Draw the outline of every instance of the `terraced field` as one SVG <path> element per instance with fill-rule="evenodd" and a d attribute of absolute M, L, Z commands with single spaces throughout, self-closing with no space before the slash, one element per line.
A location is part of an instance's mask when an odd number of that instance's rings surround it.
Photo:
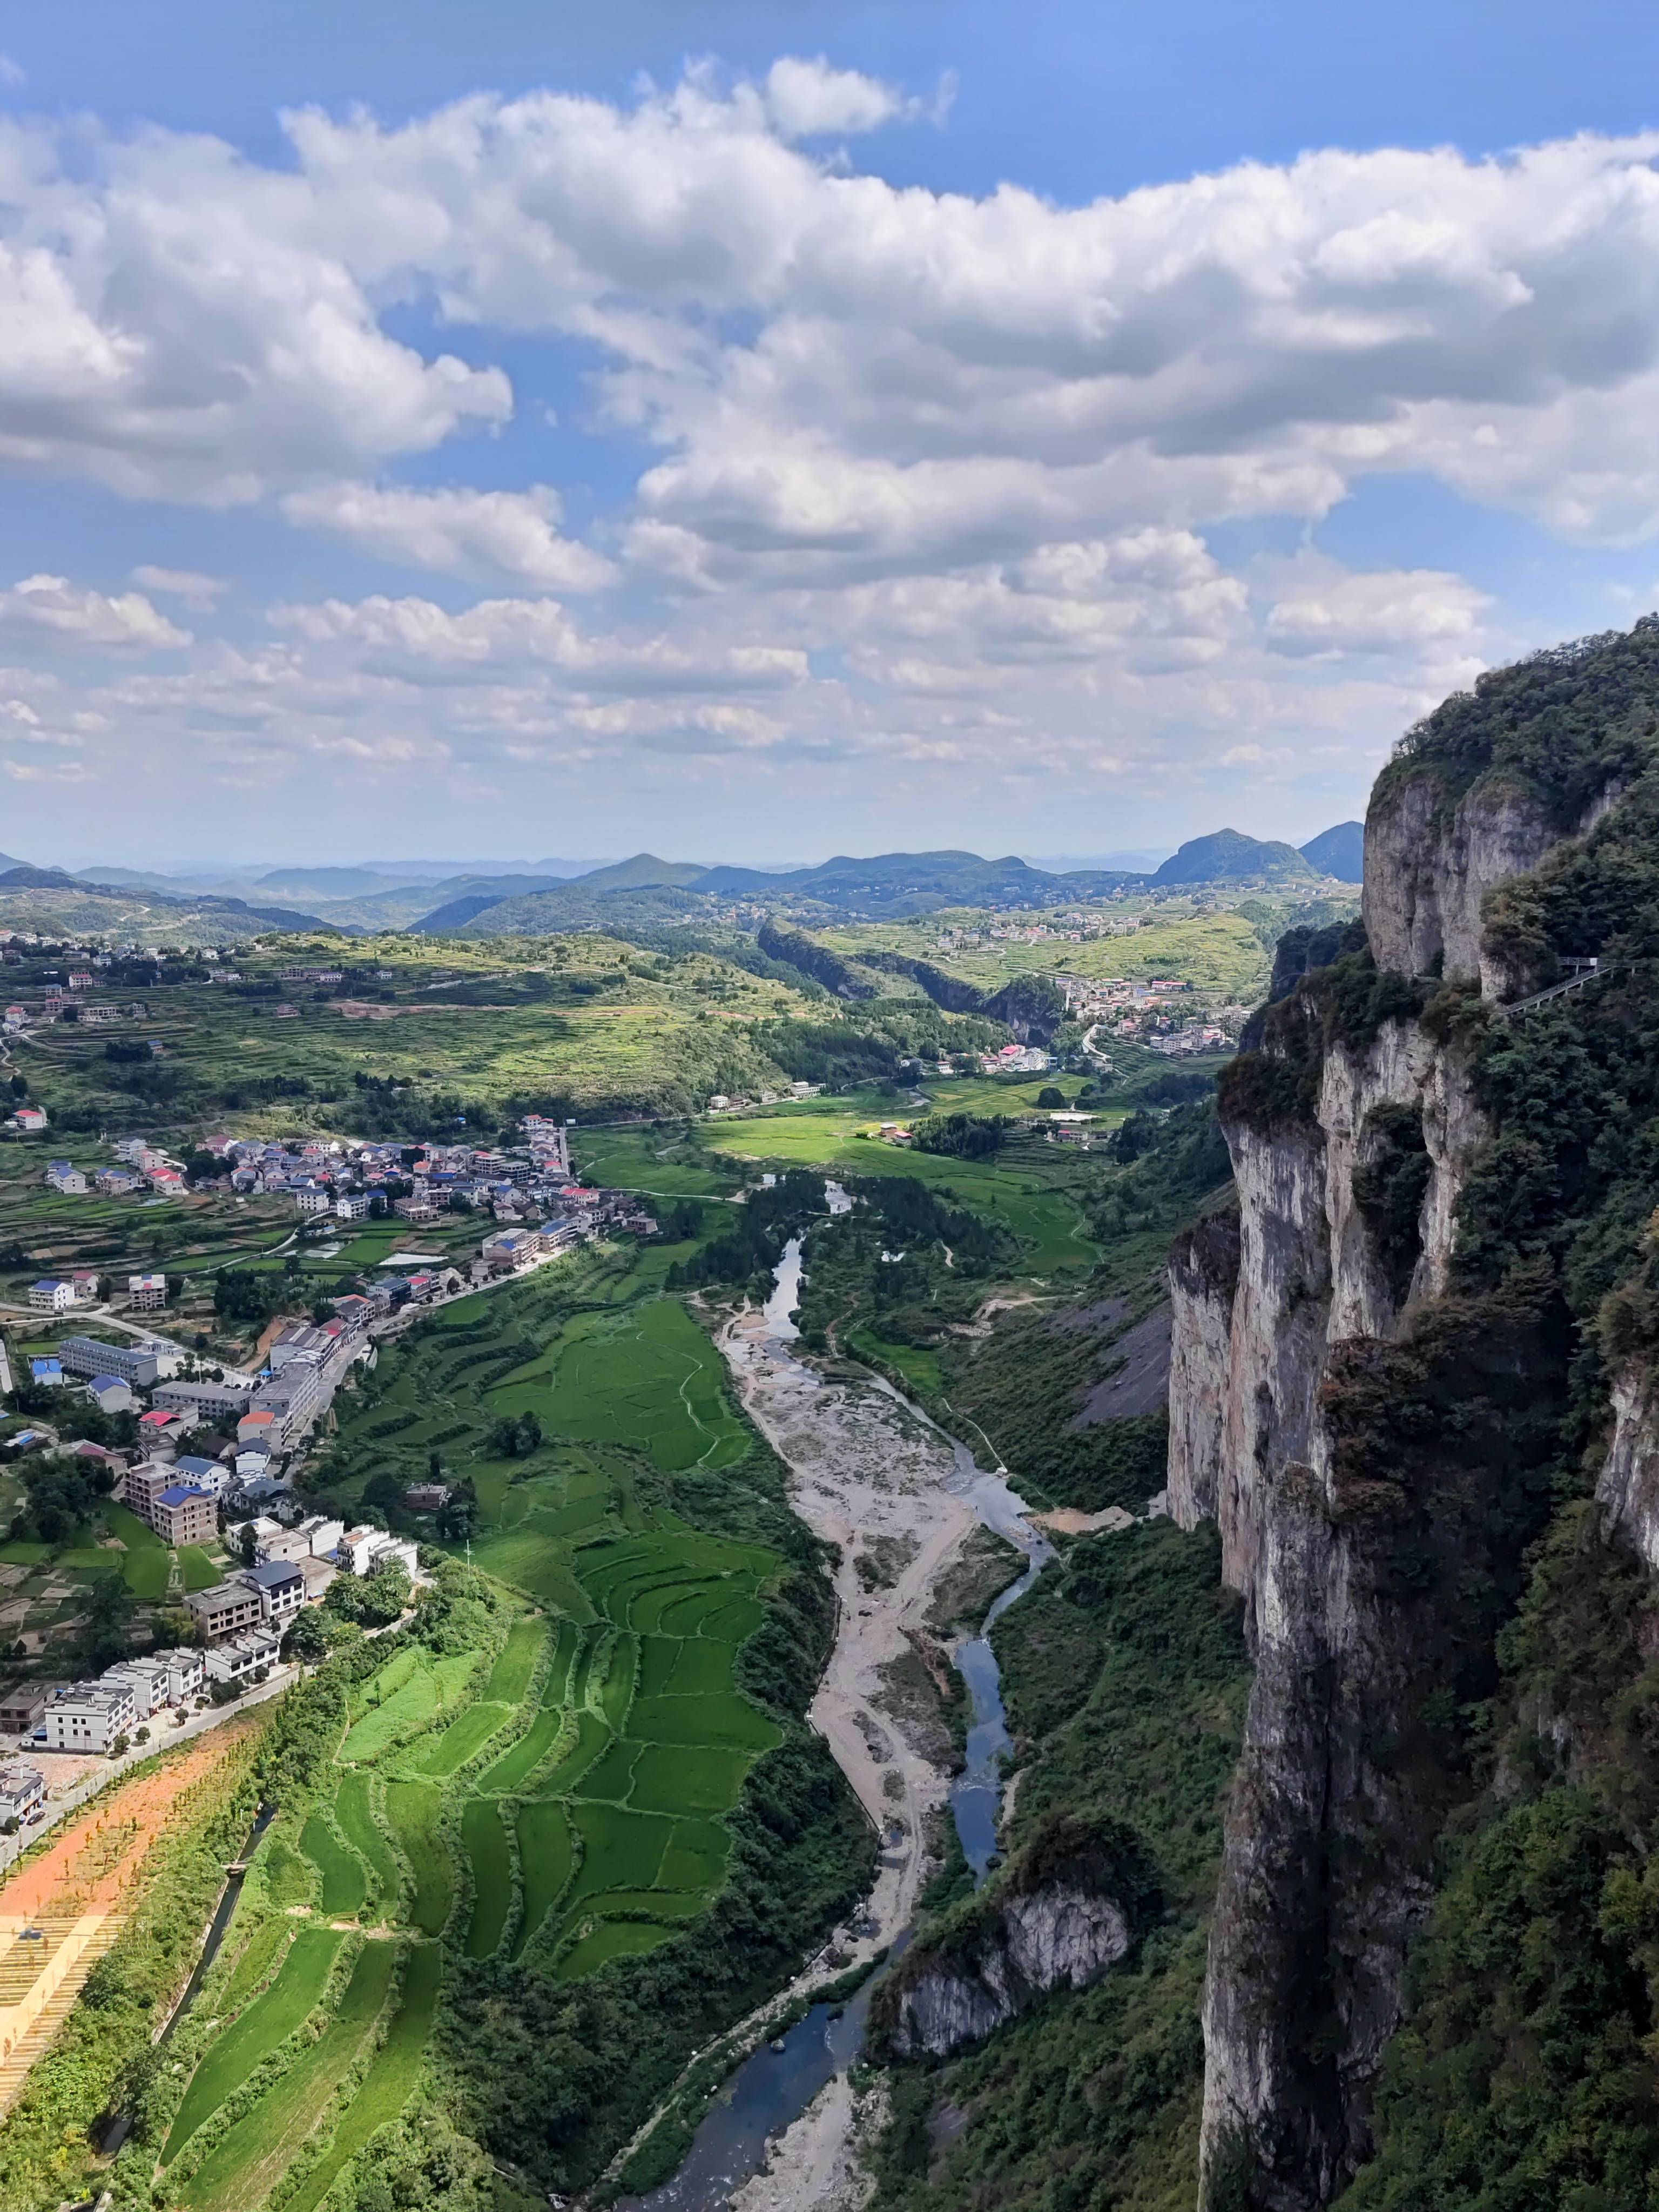
<path fill-rule="evenodd" d="M 533 1961 L 566 1983 L 666 1942 L 709 1906 L 724 1879 L 732 1842 L 726 1825 L 753 1762 L 780 1740 L 776 1723 L 737 1686 L 737 1655 L 765 1615 L 761 1595 L 781 1565 L 771 1549 L 694 1529 L 663 1504 L 667 1477 L 735 1464 L 750 1441 L 726 1395 L 716 1354 L 681 1304 L 654 1293 L 652 1274 L 599 1265 L 585 1310 L 564 1311 L 532 1281 L 504 1299 L 464 1302 L 437 1318 L 392 1370 L 385 1397 L 356 1411 L 342 1440 L 348 1453 L 363 1434 L 379 1466 L 386 1413 L 418 1412 L 396 1447 L 416 1428 L 462 1430 L 482 1510 L 471 1559 L 507 1587 L 518 1610 L 496 1650 L 441 1657 L 402 1638 L 353 1692 L 331 1765 L 307 1805 L 283 1812 L 261 1842 L 222 1972 L 200 2001 L 217 2025 L 199 2051 L 161 2152 L 165 2199 L 196 2212 L 253 2212 L 298 2160 L 301 2179 L 283 2205 L 314 2212 L 349 2161 L 403 2108 L 418 2080 L 446 1972 L 465 1973 L 465 1960 Z M 478 1450 L 495 1420 L 536 1412 L 544 1441 L 526 1456 L 494 1462 Z"/>

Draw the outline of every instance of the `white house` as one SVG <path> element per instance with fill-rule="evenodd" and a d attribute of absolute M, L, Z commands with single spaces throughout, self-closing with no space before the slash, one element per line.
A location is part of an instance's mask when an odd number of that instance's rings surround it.
<path fill-rule="evenodd" d="M 131 1686 L 106 1679 L 73 1685 L 47 1705 L 42 1722 L 47 1748 L 103 1753 L 109 1749 L 118 1735 L 131 1733 L 137 1722 L 137 1710 Z"/>
<path fill-rule="evenodd" d="M 70 1310 L 76 1303 L 73 1282 L 53 1279 L 41 1279 L 30 1285 L 29 1304 L 33 1310 L 58 1312 Z"/>
<path fill-rule="evenodd" d="M 26 1761 L 13 1759 L 0 1765 L 0 1824 L 11 1819 L 23 1824 L 37 1818 L 45 1807 L 47 1784 L 43 1771 Z"/>
<path fill-rule="evenodd" d="M 49 1164 L 45 1179 L 48 1186 L 65 1194 L 83 1194 L 88 1188 L 86 1175 L 70 1162 L 64 1160 L 56 1160 Z"/>

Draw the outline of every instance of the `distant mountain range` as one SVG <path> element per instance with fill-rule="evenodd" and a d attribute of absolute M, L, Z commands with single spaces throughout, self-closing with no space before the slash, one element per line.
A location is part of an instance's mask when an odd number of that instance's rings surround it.
<path fill-rule="evenodd" d="M 178 878 L 120 867 L 70 874 L 0 856 L 0 921 L 12 926 L 143 933 L 147 913 L 176 938 L 191 918 L 220 934 L 249 927 L 332 928 L 349 935 L 410 930 L 432 936 L 533 934 L 608 925 L 621 929 L 695 920 L 737 902 L 824 920 L 842 915 L 886 921 L 951 908 L 1053 908 L 1120 890 L 1259 883 L 1275 887 L 1359 879 L 1363 837 L 1359 823 L 1337 824 L 1300 848 L 1225 829 L 1188 842 L 1155 869 L 1084 867 L 1050 871 L 1012 855 L 990 860 L 960 849 L 836 857 L 817 866 L 775 870 L 665 860 L 650 853 L 599 865 L 560 862 L 419 878 L 416 863 L 273 868 L 250 880 Z M 29 893 L 40 920 L 13 919 L 15 902 Z"/>

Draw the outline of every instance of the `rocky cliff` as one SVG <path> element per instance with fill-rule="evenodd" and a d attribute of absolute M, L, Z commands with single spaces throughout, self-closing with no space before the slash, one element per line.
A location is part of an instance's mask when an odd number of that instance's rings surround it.
<path fill-rule="evenodd" d="M 962 1959 L 939 1958 L 906 1984 L 899 2001 L 890 2038 L 896 2056 L 939 2057 L 981 2038 L 1021 2013 L 1036 1996 L 1059 1987 L 1085 1988 L 1127 1955 L 1130 1940 L 1127 1921 L 1115 1899 L 1054 1883 L 1026 1895 L 1008 1898 L 984 1925 L 979 1942 Z"/>
<path fill-rule="evenodd" d="M 1429 1908 L 1437 1836 L 1474 1786 L 1462 1720 L 1495 1686 L 1497 1632 L 1521 1598 L 1526 1548 L 1546 1522 L 1543 1469 L 1556 1449 L 1575 1340 L 1542 1249 L 1472 1288 L 1455 1267 L 1464 1194 L 1512 1137 L 1495 1130 L 1473 1069 L 1504 1033 L 1483 1009 L 1528 981 L 1487 937 L 1493 890 L 1549 863 L 1529 945 L 1559 947 L 1576 840 L 1605 817 L 1628 763 L 1605 744 L 1570 788 L 1546 787 L 1492 747 L 1471 767 L 1467 716 L 1385 775 L 1365 826 L 1364 947 L 1292 983 L 1223 1085 L 1222 1113 L 1237 1188 L 1238 1216 L 1206 1220 L 1173 1251 L 1170 1502 L 1181 1523 L 1218 1522 L 1224 1579 L 1242 1594 L 1256 1673 L 1212 1933 L 1206 2005 L 1205 2201 L 1273 2212 L 1320 2212 L 1370 2156 L 1377 2069 L 1400 2019 L 1405 1955 Z M 1659 1569 L 1659 1414 L 1639 1361 L 1613 1389 L 1616 1424 L 1598 1490 L 1603 1521 Z"/>
<path fill-rule="evenodd" d="M 878 1992 L 871 2017 L 878 2044 L 897 2059 L 939 2058 L 994 2032 L 1050 1990 L 1086 1988 L 1128 1956 L 1157 1900 L 1157 1884 L 1140 1840 L 1126 1826 L 1103 1817 L 1054 1815 L 988 1888 L 957 1908 L 911 1948 Z"/>

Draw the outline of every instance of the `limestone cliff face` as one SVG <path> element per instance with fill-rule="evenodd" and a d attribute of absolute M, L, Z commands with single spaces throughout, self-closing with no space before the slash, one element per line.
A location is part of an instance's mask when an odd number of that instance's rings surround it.
<path fill-rule="evenodd" d="M 1383 2047 L 1398 2021 L 1404 1954 L 1426 1905 L 1433 1814 L 1397 1745 L 1408 1740 L 1427 1688 L 1420 1666 L 1431 1630 L 1390 1578 L 1389 1512 L 1345 1480 L 1327 1408 L 1334 1376 L 1373 1370 L 1419 1307 L 1446 1291 L 1458 1193 L 1486 1131 L 1459 1057 L 1410 1019 L 1389 1019 L 1360 1043 L 1324 1045 L 1311 1109 L 1273 1118 L 1224 1115 L 1240 1202 L 1235 1243 L 1206 1223 L 1173 1253 L 1170 1508 L 1185 1526 L 1213 1514 L 1222 1535 L 1224 1579 L 1243 1595 L 1256 1673 L 1214 1918 L 1206 2000 L 1205 2185 L 1265 2212 L 1321 2212 L 1367 2154 L 1370 2097 Z M 1420 975 L 1443 955 L 1446 970 L 1501 984 L 1481 963 L 1480 899 L 1497 881 L 1536 864 L 1552 840 L 1540 812 L 1505 786 L 1478 786 L 1449 811 L 1426 774 L 1393 783 L 1366 825 L 1365 921 L 1377 965 Z M 1632 1407 L 1624 1449 L 1616 1444 L 1602 1485 L 1606 1510 L 1629 1516 L 1659 1565 L 1659 1422 Z M 1411 1134 L 1421 1195 L 1409 1249 L 1383 1243 L 1365 1178 L 1402 1125 Z"/>
<path fill-rule="evenodd" d="M 1533 870 L 1561 837 L 1535 799 L 1502 776 L 1485 776 L 1452 803 L 1438 775 L 1428 769 L 1387 782 L 1367 814 L 1362 904 L 1368 941 L 1379 967 L 1415 976 L 1431 973 L 1439 960 L 1446 975 L 1478 978 L 1487 998 L 1512 996 L 1532 979 L 1510 975 L 1482 936 L 1482 901 L 1498 884 Z M 1598 794 L 1572 832 L 1587 831 L 1617 799 L 1616 785 Z"/>
<path fill-rule="evenodd" d="M 1653 1571 L 1659 1572 L 1659 1395 L 1652 1372 L 1632 1369 L 1615 1376 L 1611 1392 L 1616 1424 L 1609 1451 L 1599 1477 L 1595 1493 L 1607 1534 L 1620 1529 Z"/>
<path fill-rule="evenodd" d="M 1017 2015 L 1039 1995 L 1065 1984 L 1076 1990 L 1086 1987 L 1127 1955 L 1131 1940 L 1126 1914 L 1115 1899 L 1054 1883 L 1027 1894 L 1008 1897 L 961 1956 L 939 1957 L 904 1985 L 888 2032 L 892 2049 L 899 2057 L 941 2057 L 983 2037 Z"/>
<path fill-rule="evenodd" d="M 1169 1509 L 1178 1524 L 1189 1529 L 1216 1516 L 1222 1453 L 1233 1305 L 1238 1281 L 1240 1257 L 1239 1218 L 1235 1212 L 1211 1215 L 1178 1239 L 1171 1253 L 1169 1273 L 1172 1317 L 1171 1363 L 1168 1393 L 1171 1420 L 1168 1468 Z"/>
<path fill-rule="evenodd" d="M 1366 822 L 1363 912 L 1368 939 L 1378 966 L 1409 975 L 1425 975 L 1443 958 L 1445 974 L 1481 978 L 1484 990 L 1497 981 L 1483 966 L 1480 907 L 1485 893 L 1500 881 L 1534 868 L 1557 839 L 1536 803 L 1509 784 L 1481 781 L 1450 805 L 1439 777 L 1427 770 L 1391 783 L 1371 807 Z"/>
<path fill-rule="evenodd" d="M 870 2014 L 872 2047 L 896 2057 L 942 2057 L 1006 2024 L 1044 1992 L 1063 1986 L 1082 1990 L 1126 1958 L 1161 1904 L 1156 1872 L 1139 1838 L 1125 1825 L 1102 1814 L 1049 1814 L 1036 1834 L 984 1887 L 924 1931 L 876 1990 Z"/>

